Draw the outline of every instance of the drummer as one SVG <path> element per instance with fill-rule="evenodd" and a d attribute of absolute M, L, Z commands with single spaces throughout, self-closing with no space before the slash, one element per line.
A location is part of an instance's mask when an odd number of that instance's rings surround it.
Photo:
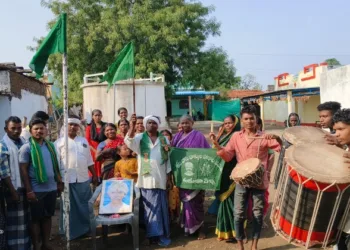
<path fill-rule="evenodd" d="M 244 130 L 234 133 L 226 147 L 221 147 L 216 140 L 214 133 L 209 134 L 214 145 L 218 151 L 217 154 L 227 162 L 228 162 L 235 156 L 236 156 L 238 163 L 248 159 L 258 157 L 267 170 L 268 165 L 268 150 L 269 148 L 275 151 L 280 151 L 282 142 L 279 136 L 271 134 L 266 134 L 262 131 L 258 131 L 256 122 L 257 120 L 255 107 L 251 106 L 247 106 L 242 109 L 241 114 L 241 122 Z M 251 249 L 256 250 L 263 223 L 264 195 L 265 190 L 268 188 L 269 182 L 267 178 L 267 171 L 265 172 L 263 185 L 259 189 L 251 188 L 246 188 L 237 183 L 234 198 L 234 222 L 236 233 L 236 237 L 240 250 L 244 250 L 244 246 L 243 241 L 245 237 L 244 230 L 244 222 L 246 218 L 247 200 L 250 195 L 253 199 L 253 241 Z"/>
<path fill-rule="evenodd" d="M 326 142 L 331 145 L 335 145 L 339 146 L 339 144 L 336 138 L 337 137 L 332 136 L 335 132 L 333 128 L 333 119 L 332 121 L 333 116 L 337 111 L 341 109 L 341 104 L 338 102 L 329 101 L 331 102 L 326 102 L 319 105 L 318 105 L 317 109 L 319 113 L 320 123 L 322 129 L 330 133 L 325 136 Z"/>
<path fill-rule="evenodd" d="M 350 143 L 350 109 L 342 109 L 344 110 L 340 110 L 334 114 L 333 118 L 333 122 L 334 124 L 333 129 L 335 130 L 335 134 L 340 144 L 347 147 L 346 151 L 349 151 Z M 350 213 L 349 213 L 347 221 L 344 228 L 343 229 L 343 233 L 337 246 L 335 249 L 340 250 L 350 250 Z M 344 161 L 348 167 L 349 169 L 349 176 L 350 174 L 350 153 L 345 151 L 344 156 Z"/>

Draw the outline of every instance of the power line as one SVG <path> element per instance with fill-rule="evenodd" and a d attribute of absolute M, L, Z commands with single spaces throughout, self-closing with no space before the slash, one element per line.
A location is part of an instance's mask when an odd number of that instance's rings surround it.
<path fill-rule="evenodd" d="M 282 54 L 264 53 L 234 53 L 234 55 L 247 56 L 277 56 L 275 57 L 282 56 L 294 56 L 299 57 L 297 56 L 305 57 L 303 56 L 316 57 L 321 57 L 319 56 L 328 57 L 333 57 L 346 56 L 350 56 L 350 54 Z"/>

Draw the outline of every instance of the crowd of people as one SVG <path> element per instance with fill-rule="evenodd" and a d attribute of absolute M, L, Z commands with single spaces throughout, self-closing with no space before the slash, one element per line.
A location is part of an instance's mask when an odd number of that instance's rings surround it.
<path fill-rule="evenodd" d="M 0 175 L 1 181 L 0 204 L 0 226 L 6 230 L 0 235 L 0 249 L 20 249 L 49 250 L 52 221 L 56 206 L 56 199 L 61 195 L 65 185 L 69 185 L 70 209 L 69 223 L 70 229 L 69 241 L 87 235 L 90 231 L 90 222 L 88 204 L 94 188 L 104 180 L 115 178 L 132 179 L 141 192 L 140 219 L 146 230 L 146 238 L 143 244 L 171 245 L 170 224 L 177 221 L 183 229 L 185 236 L 196 234 L 199 241 L 206 237 L 204 199 L 206 190 L 190 190 L 177 187 L 173 177 L 169 157 L 170 147 L 185 148 L 215 148 L 219 156 L 226 162 L 223 168 L 220 189 L 214 193 L 216 198 L 209 208 L 207 213 L 216 215 L 217 219 L 215 232 L 219 241 L 237 242 L 240 250 L 244 249 L 244 242 L 248 237 L 245 230 L 248 223 L 252 223 L 252 250 L 258 249 L 258 242 L 263 227 L 268 226 L 263 222 L 268 210 L 270 174 L 275 161 L 274 152 L 281 152 L 275 175 L 275 186 L 277 186 L 280 171 L 283 166 L 283 154 L 289 144 L 277 135 L 265 133 L 262 122 L 253 106 L 242 107 L 240 116 L 232 115 L 227 116 L 217 134 L 209 133 L 210 143 L 202 133 L 193 128 L 194 122 L 192 115 L 181 116 L 175 136 L 170 130 L 159 131 L 160 118 L 153 115 L 142 117 L 134 114 L 129 117 L 127 109 L 121 108 L 117 111 L 120 118 L 117 124 L 104 122 L 102 112 L 97 109 L 92 111 L 92 122 L 86 126 L 84 135 L 79 133 L 82 124 L 79 117 L 70 116 L 68 120 L 68 152 L 66 152 L 64 138 L 60 137 L 53 143 L 47 140 L 49 115 L 42 111 L 35 112 L 27 126 L 16 116 L 9 117 L 5 123 L 5 135 L 0 142 Z M 350 143 L 350 109 L 341 109 L 340 104 L 336 102 L 327 102 L 318 106 L 321 127 L 329 132 L 325 138 L 326 142 L 348 150 Z M 251 158 L 260 158 L 265 170 L 263 183 L 260 188 L 247 188 L 233 181 L 230 175 L 236 164 Z M 350 218 L 338 245 L 339 250 L 348 249 L 350 228 Z M 287 127 L 301 126 L 299 115 L 293 112 L 287 119 Z M 59 232 L 65 234 L 64 206 L 61 201 Z M 350 155 L 344 151 L 345 162 L 350 165 Z M 68 166 L 64 165 L 68 156 Z"/>

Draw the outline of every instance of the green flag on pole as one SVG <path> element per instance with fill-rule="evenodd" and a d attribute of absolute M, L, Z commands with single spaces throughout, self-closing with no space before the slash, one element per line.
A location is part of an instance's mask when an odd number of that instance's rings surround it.
<path fill-rule="evenodd" d="M 33 57 L 30 63 L 29 67 L 36 73 L 36 77 L 39 78 L 41 77 L 49 56 L 49 55 L 57 53 L 61 53 L 62 54 L 66 53 L 66 13 L 62 13 L 58 20 L 40 46 L 36 53 Z"/>
<path fill-rule="evenodd" d="M 118 55 L 114 63 L 109 67 L 107 72 L 101 80 L 100 82 L 108 81 L 108 89 L 107 91 L 112 87 L 114 83 L 120 80 L 124 80 L 134 78 L 135 73 L 134 66 L 134 46 L 132 42 L 131 42 L 126 45 Z"/>
<path fill-rule="evenodd" d="M 176 148 L 172 148 L 170 155 L 171 164 L 176 186 L 182 188 L 194 190 L 202 189 L 205 190 L 219 190 L 221 181 L 222 172 L 225 162 L 216 154 L 216 150 L 212 149 L 199 149 L 195 148 L 189 149 Z"/>

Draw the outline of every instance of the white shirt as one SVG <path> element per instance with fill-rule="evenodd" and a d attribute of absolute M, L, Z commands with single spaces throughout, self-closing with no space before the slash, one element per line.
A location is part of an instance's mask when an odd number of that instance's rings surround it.
<path fill-rule="evenodd" d="M 129 138 L 128 134 L 124 141 L 127 146 L 139 156 L 137 156 L 138 162 L 138 179 L 136 185 L 136 187 L 148 189 L 161 189 L 166 190 L 167 174 L 171 172 L 171 167 L 169 158 L 164 164 L 161 164 L 162 161 L 161 156 L 161 143 L 158 137 L 155 144 L 150 143 L 150 156 L 151 174 L 141 175 L 141 165 L 140 146 L 140 142 L 142 138 L 143 134 L 137 134 L 134 138 Z"/>
<path fill-rule="evenodd" d="M 61 173 L 64 181 L 71 183 L 76 183 L 76 182 L 80 183 L 85 182 L 89 180 L 88 167 L 94 164 L 91 154 L 89 145 L 87 141 L 84 137 L 77 136 L 73 139 L 68 138 L 68 148 L 69 154 L 68 161 L 68 168 L 64 165 L 66 156 L 64 142 L 64 138 L 60 138 L 55 142 L 55 146 L 58 154 L 58 160 L 60 165 L 60 169 L 64 169 L 65 173 Z M 64 175 L 67 174 L 67 176 Z"/>

